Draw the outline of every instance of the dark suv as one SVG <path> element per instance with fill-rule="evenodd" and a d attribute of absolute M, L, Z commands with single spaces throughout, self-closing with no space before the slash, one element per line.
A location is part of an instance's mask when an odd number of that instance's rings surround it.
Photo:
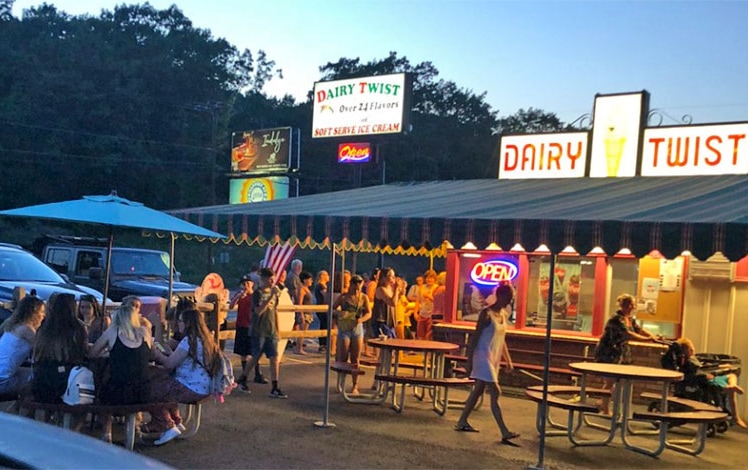
<path fill-rule="evenodd" d="M 74 294 L 78 299 L 81 295 L 88 294 L 94 295 L 100 303 L 103 299 L 102 293 L 92 288 L 77 285 L 64 278 L 29 252 L 16 245 L 0 243 L 0 320 L 7 318 L 11 313 L 14 287 L 22 287 L 27 295 L 34 294 L 46 301 L 53 292 L 68 293 Z"/>

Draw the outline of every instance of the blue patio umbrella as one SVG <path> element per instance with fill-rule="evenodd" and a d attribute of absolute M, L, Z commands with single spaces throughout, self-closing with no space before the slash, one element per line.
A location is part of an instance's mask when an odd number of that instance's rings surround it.
<path fill-rule="evenodd" d="M 174 242 L 176 233 L 213 238 L 226 238 L 226 236 L 198 226 L 160 211 L 146 207 L 142 203 L 129 200 L 118 196 L 115 190 L 110 195 L 92 196 L 84 196 L 80 199 L 25 207 L 10 210 L 0 211 L 0 216 L 35 218 L 109 226 L 110 230 L 105 273 L 104 304 L 108 295 L 112 246 L 114 238 L 114 227 L 122 227 L 167 232 L 171 235 L 169 298 L 167 301 L 171 301 L 174 265 Z"/>

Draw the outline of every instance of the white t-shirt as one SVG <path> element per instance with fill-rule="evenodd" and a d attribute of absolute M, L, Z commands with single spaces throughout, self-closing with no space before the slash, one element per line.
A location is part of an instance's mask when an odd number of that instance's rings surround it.
<path fill-rule="evenodd" d="M 175 379 L 192 391 L 200 395 L 208 395 L 210 392 L 210 385 L 211 379 L 206 369 L 200 364 L 196 362 L 189 355 L 176 367 L 175 374 Z M 189 352 L 189 347 L 188 338 L 184 336 L 176 348 Z M 201 341 L 198 337 L 197 344 L 197 357 L 202 363 L 203 357 L 203 346 Z"/>

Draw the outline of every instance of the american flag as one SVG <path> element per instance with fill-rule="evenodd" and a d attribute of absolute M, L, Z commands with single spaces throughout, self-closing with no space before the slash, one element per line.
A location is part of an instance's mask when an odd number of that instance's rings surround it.
<path fill-rule="evenodd" d="M 271 268 L 276 275 L 274 279 L 278 279 L 278 273 L 285 270 L 294 254 L 296 249 L 296 247 L 289 244 L 289 243 L 282 244 L 268 245 L 266 251 L 262 266 Z"/>

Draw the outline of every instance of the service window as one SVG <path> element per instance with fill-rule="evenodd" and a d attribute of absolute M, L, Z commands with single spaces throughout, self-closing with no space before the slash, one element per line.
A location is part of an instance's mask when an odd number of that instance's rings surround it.
<path fill-rule="evenodd" d="M 590 334 L 592 330 L 592 323 L 595 275 L 595 258 L 580 256 L 568 257 L 557 257 L 553 276 L 550 272 L 550 260 L 548 256 L 530 255 L 528 259 L 529 263 L 529 286 L 527 296 L 527 311 L 526 326 L 546 328 L 549 303 L 551 308 L 551 326 L 553 330 L 582 332 Z M 553 281 L 553 296 L 549 299 L 551 283 Z"/>
<path fill-rule="evenodd" d="M 518 260 L 516 255 L 498 254 L 488 252 L 460 253 L 459 267 L 457 275 L 457 320 L 476 321 L 481 310 L 493 302 L 494 291 L 498 283 L 506 281 L 511 282 L 516 286 L 516 279 L 518 275 Z M 513 304 L 509 320 L 512 325 L 516 322 L 516 312 Z"/>

